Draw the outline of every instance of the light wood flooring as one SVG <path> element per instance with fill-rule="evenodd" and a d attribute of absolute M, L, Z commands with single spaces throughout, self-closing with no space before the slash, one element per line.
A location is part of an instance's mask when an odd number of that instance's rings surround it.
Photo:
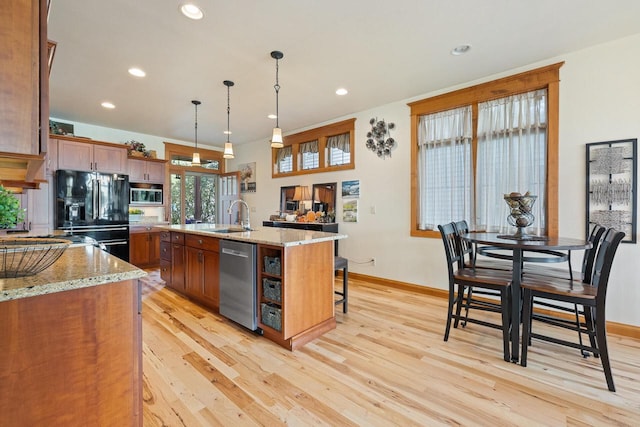
<path fill-rule="evenodd" d="M 350 302 L 348 315 L 336 308 L 337 328 L 293 353 L 214 314 L 163 287 L 157 271 L 152 271 L 143 288 L 143 326 L 144 426 L 403 426 L 482 425 L 493 426 L 640 425 L 640 341 L 614 336 L 609 337 L 611 360 L 617 393 L 608 392 L 599 359 L 581 357 L 577 350 L 538 341 L 530 348 L 527 368 L 503 361 L 499 331 L 471 324 L 465 328 L 452 329 L 449 342 L 442 342 L 447 301 L 434 297 L 350 279 Z"/>

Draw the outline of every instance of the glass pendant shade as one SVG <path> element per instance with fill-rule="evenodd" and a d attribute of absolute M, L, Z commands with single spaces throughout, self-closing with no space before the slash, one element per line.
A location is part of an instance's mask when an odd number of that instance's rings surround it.
<path fill-rule="evenodd" d="M 284 144 L 283 143 L 282 132 L 281 128 L 277 127 L 275 127 L 274 129 L 273 127 L 273 132 L 271 140 L 271 147 L 274 148 L 283 148 Z"/>
<path fill-rule="evenodd" d="M 194 151 L 192 159 L 192 164 L 196 165 L 200 165 L 201 164 L 200 157 L 199 153 Z"/>
<path fill-rule="evenodd" d="M 228 142 L 226 142 L 224 146 L 224 149 L 223 158 L 228 159 L 233 159 L 234 157 L 232 143 Z"/>
<path fill-rule="evenodd" d="M 201 164 L 200 157 L 198 150 L 198 143 L 197 132 L 198 128 L 197 113 L 198 105 L 202 104 L 201 103 L 201 102 L 197 100 L 193 100 L 191 101 L 194 106 L 195 110 L 195 127 L 194 125 L 195 133 L 195 150 L 192 157 L 192 165 L 199 165 Z"/>

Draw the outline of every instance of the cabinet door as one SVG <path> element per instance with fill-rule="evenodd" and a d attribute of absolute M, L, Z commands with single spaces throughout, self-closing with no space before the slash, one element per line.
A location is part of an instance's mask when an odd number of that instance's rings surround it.
<path fill-rule="evenodd" d="M 40 152 L 39 132 L 40 116 L 40 37 L 39 23 L 40 15 L 40 0 L 35 0 L 3 2 L 0 13 L 0 44 L 2 48 L 2 67 L 0 67 L 0 134 L 0 151 L 27 154 L 36 154 Z M 44 32 L 46 40 L 46 27 Z"/>
<path fill-rule="evenodd" d="M 171 287 L 179 291 L 183 292 L 185 289 L 185 258 L 184 245 L 175 243 L 172 244 L 171 253 L 172 266 L 171 273 Z"/>
<path fill-rule="evenodd" d="M 54 228 L 53 212 L 54 200 L 52 188 L 49 182 L 45 183 L 40 183 L 40 189 L 27 190 L 27 225 L 29 230 L 39 234 L 46 235 L 50 233 Z"/>
<path fill-rule="evenodd" d="M 202 291 L 204 299 L 208 300 L 214 308 L 219 309 L 219 253 L 212 251 L 203 251 L 204 256 L 203 261 L 203 287 Z"/>
<path fill-rule="evenodd" d="M 88 143 L 79 142 L 64 140 L 58 140 L 58 168 L 61 169 L 87 171 L 93 171 L 93 152 L 92 145 Z"/>
<path fill-rule="evenodd" d="M 143 160 L 132 159 L 128 159 L 128 173 L 130 182 L 145 182 L 147 173 L 146 170 L 146 166 L 147 162 Z"/>
<path fill-rule="evenodd" d="M 149 232 L 149 264 L 156 266 L 160 263 L 160 234 L 162 233 L 155 231 L 157 232 Z"/>
<path fill-rule="evenodd" d="M 145 232 L 139 232 L 135 233 L 130 233 L 130 263 L 139 266 L 146 266 L 149 262 L 149 233 Z"/>
<path fill-rule="evenodd" d="M 185 251 L 186 261 L 185 288 L 185 292 L 192 296 L 198 297 L 202 295 L 203 283 L 203 267 L 204 257 L 203 250 L 186 246 Z"/>
<path fill-rule="evenodd" d="M 165 163 L 157 162 L 147 162 L 147 180 L 151 183 L 164 184 L 165 174 Z"/>
<path fill-rule="evenodd" d="M 95 144 L 97 145 L 93 145 L 93 158 L 95 170 L 101 172 L 125 174 L 128 174 L 127 165 L 127 153 L 125 147 L 121 148 Z"/>

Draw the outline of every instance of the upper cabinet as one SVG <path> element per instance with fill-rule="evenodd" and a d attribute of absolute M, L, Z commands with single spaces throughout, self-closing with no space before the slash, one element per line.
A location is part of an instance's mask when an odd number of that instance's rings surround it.
<path fill-rule="evenodd" d="M 136 183 L 143 183 L 164 184 L 165 174 L 165 160 L 155 159 L 151 159 L 145 160 L 129 158 L 128 161 L 128 167 L 129 181 Z"/>
<path fill-rule="evenodd" d="M 109 173 L 128 174 L 127 159 L 127 153 L 126 146 L 122 145 L 93 142 L 76 141 L 71 138 L 67 137 L 64 139 L 58 139 L 58 169 L 86 171 L 96 171 Z"/>
<path fill-rule="evenodd" d="M 40 133 L 41 123 L 48 123 L 49 108 L 48 97 L 48 72 L 43 72 L 47 66 L 47 47 L 46 0 L 5 0 L 0 8 L 0 46 L 2 46 L 2 65 L 0 69 L 0 143 L 0 164 L 11 163 L 3 169 L 0 178 L 3 185 L 18 188 L 37 188 L 38 178 L 34 172 L 42 165 L 44 157 L 41 153 L 45 152 L 49 125 L 44 126 L 44 132 Z"/>

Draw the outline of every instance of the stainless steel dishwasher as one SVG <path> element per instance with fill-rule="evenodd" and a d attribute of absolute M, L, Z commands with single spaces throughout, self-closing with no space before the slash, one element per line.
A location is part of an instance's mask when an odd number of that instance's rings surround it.
<path fill-rule="evenodd" d="M 221 240 L 219 245 L 220 257 L 220 291 L 219 304 L 220 314 L 252 330 L 257 330 L 257 297 L 256 274 L 256 244 L 227 240 Z"/>

